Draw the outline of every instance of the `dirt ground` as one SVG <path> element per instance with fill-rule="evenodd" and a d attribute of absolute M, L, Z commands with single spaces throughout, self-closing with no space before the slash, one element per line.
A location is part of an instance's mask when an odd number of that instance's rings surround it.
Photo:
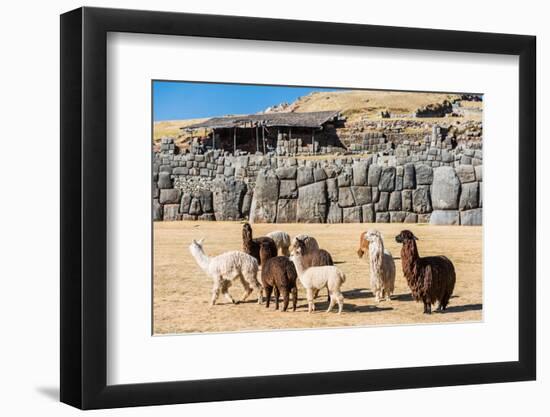
<path fill-rule="evenodd" d="M 221 295 L 214 307 L 209 306 L 212 282 L 198 266 L 187 249 L 192 239 L 205 238 L 204 249 L 211 256 L 230 250 L 241 250 L 241 224 L 237 222 L 178 222 L 154 222 L 154 233 L 153 334 L 169 334 L 195 332 L 221 332 L 254 330 L 432 323 L 482 320 L 482 227 L 437 226 L 409 224 L 253 224 L 254 236 L 260 236 L 275 230 L 284 230 L 292 236 L 302 233 L 315 236 L 321 246 L 332 254 L 337 266 L 345 272 L 346 280 L 342 288 L 345 299 L 344 312 L 339 316 L 334 310 L 327 315 L 326 289 L 316 301 L 317 312 L 311 314 L 307 312 L 304 289 L 299 285 L 297 311 L 275 312 L 273 303 L 268 309 L 253 298 L 244 303 L 231 305 Z M 404 228 L 411 229 L 419 239 L 418 246 L 420 256 L 444 254 L 454 262 L 457 275 L 455 290 L 446 313 L 422 314 L 422 305 L 412 299 L 401 269 L 400 246 L 393 238 Z M 395 258 L 397 272 L 395 293 L 391 301 L 376 303 L 370 290 L 368 258 L 359 259 L 356 254 L 360 233 L 369 228 L 376 228 L 383 234 L 385 245 Z M 229 291 L 236 300 L 242 295 L 241 284 L 236 281 Z"/>

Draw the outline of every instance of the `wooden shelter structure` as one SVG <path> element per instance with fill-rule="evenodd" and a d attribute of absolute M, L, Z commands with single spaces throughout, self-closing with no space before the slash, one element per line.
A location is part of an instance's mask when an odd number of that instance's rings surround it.
<path fill-rule="evenodd" d="M 234 155 L 238 149 L 250 152 L 266 152 L 269 148 L 273 148 L 283 136 L 287 139 L 301 138 L 303 143 L 311 143 L 314 151 L 315 135 L 330 128 L 334 128 L 334 124 L 338 122 L 340 117 L 340 112 L 335 110 L 327 111 L 296 113 L 292 112 L 280 113 L 269 113 L 245 115 L 216 117 L 180 129 L 190 131 L 200 129 L 206 129 L 205 135 L 209 140 L 207 145 L 214 149 L 232 149 Z"/>

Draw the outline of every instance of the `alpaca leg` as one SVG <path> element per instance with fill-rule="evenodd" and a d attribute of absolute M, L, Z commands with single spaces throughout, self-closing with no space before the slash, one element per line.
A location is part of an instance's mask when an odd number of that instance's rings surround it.
<path fill-rule="evenodd" d="M 315 309 L 315 307 L 313 301 L 314 292 L 313 291 L 311 288 L 307 288 L 306 291 L 306 296 L 308 304 L 308 313 L 312 313 Z"/>
<path fill-rule="evenodd" d="M 258 284 L 257 288 L 258 296 L 258 304 L 262 304 L 263 302 L 263 288 L 262 286 Z"/>
<path fill-rule="evenodd" d="M 282 311 L 285 312 L 286 312 L 288 307 L 289 301 L 289 293 L 288 288 L 284 287 L 282 289 L 281 287 L 281 292 L 283 300 L 283 306 Z"/>
<path fill-rule="evenodd" d="M 279 289 L 276 285 L 274 288 L 275 306 L 275 310 L 278 310 L 279 308 L 279 296 L 280 294 Z"/>
<path fill-rule="evenodd" d="M 330 298 L 330 302 L 328 308 L 326 312 L 329 313 L 332 309 L 336 301 L 335 295 L 334 292 Z"/>
<path fill-rule="evenodd" d="M 269 286 L 267 286 L 265 287 L 266 299 L 266 308 L 270 308 L 269 307 L 271 296 L 271 294 L 273 290 L 273 287 Z"/>
<path fill-rule="evenodd" d="M 243 275 L 240 275 L 239 278 L 242 285 L 244 289 L 244 291 L 243 295 L 241 299 L 241 302 L 244 302 L 253 291 L 252 287 L 250 285 L 244 277 Z"/>
<path fill-rule="evenodd" d="M 343 309 L 344 302 L 344 298 L 342 293 L 340 291 L 336 294 L 338 305 L 338 314 L 341 314 Z"/>
<path fill-rule="evenodd" d="M 293 311 L 296 311 L 297 299 L 297 288 L 295 285 L 292 289 L 292 295 L 293 307 Z"/>
<path fill-rule="evenodd" d="M 319 289 L 315 289 L 314 291 L 313 289 L 313 298 L 315 299 L 317 298 L 319 293 Z"/>
<path fill-rule="evenodd" d="M 219 295 L 220 289 L 220 285 L 218 281 L 215 281 L 213 287 L 212 291 L 211 304 L 212 306 L 215 305 L 217 299 Z"/>
<path fill-rule="evenodd" d="M 235 301 L 230 294 L 229 295 L 228 289 L 231 285 L 231 282 L 227 281 L 226 281 L 222 284 L 221 291 L 222 293 L 226 299 L 228 301 L 233 304 L 235 304 Z"/>
<path fill-rule="evenodd" d="M 428 301 L 424 301 L 424 314 L 431 314 L 431 303 Z"/>

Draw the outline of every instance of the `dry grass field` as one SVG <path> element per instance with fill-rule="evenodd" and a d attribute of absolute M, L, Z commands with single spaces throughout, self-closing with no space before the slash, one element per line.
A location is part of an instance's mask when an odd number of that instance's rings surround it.
<path fill-rule="evenodd" d="M 264 305 L 258 305 L 255 298 L 232 306 L 221 296 L 215 306 L 210 307 L 211 280 L 197 265 L 189 253 L 188 246 L 192 239 L 205 237 L 204 248 L 208 256 L 241 248 L 241 224 L 237 222 L 154 222 L 154 289 L 153 330 L 155 334 L 168 334 L 192 332 L 222 332 L 275 329 L 386 325 L 467 321 L 478 321 L 482 319 L 482 227 L 471 227 L 389 224 L 262 224 L 252 225 L 256 237 L 274 230 L 283 230 L 293 236 L 302 232 L 315 236 L 322 247 L 330 251 L 338 267 L 346 273 L 347 278 L 342 288 L 345 299 L 344 311 L 340 316 L 334 311 L 327 315 L 326 289 L 322 291 L 316 303 L 317 312 L 308 314 L 304 290 L 299 286 L 297 311 L 275 312 L 273 303 L 268 311 Z M 418 247 L 421 256 L 444 254 L 453 261 L 458 276 L 453 297 L 445 314 L 422 315 L 422 305 L 413 301 L 402 273 L 400 259 L 400 246 L 393 237 L 406 227 L 419 236 Z M 369 270 L 367 258 L 359 259 L 356 254 L 360 232 L 370 227 L 382 231 L 386 246 L 394 256 L 397 270 L 396 289 L 392 300 L 376 304 L 369 288 Z M 242 295 L 242 289 L 237 281 L 229 290 L 236 300 Z"/>

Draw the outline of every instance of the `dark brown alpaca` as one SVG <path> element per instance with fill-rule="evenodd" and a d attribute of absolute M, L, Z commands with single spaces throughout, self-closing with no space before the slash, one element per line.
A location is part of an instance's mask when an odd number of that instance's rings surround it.
<path fill-rule="evenodd" d="M 333 259 L 329 252 L 323 249 L 319 249 L 315 250 L 308 249 L 306 244 L 305 239 L 300 239 L 296 237 L 294 242 L 296 242 L 295 249 L 298 253 L 302 254 L 303 264 L 306 269 L 313 266 L 330 266 L 334 265 Z M 317 290 L 314 295 L 314 298 L 317 298 L 319 290 Z M 329 303 L 330 301 L 330 294 L 327 295 Z"/>
<path fill-rule="evenodd" d="M 260 265 L 262 264 L 260 257 L 260 246 L 263 242 L 267 242 L 270 250 L 273 257 L 277 256 L 277 248 L 275 243 L 272 238 L 267 237 L 263 237 L 253 238 L 252 228 L 249 223 L 245 223 L 242 230 L 243 246 L 243 251 L 248 254 L 252 256 L 257 260 Z"/>
<path fill-rule="evenodd" d="M 297 276 L 297 272 L 293 263 L 288 257 L 282 256 L 271 256 L 271 249 L 268 241 L 264 241 L 260 247 L 260 256 L 262 263 L 262 269 L 261 276 L 262 284 L 264 288 L 266 297 L 266 308 L 269 308 L 270 300 L 272 291 L 274 290 L 275 302 L 275 309 L 278 310 L 279 306 L 279 295 L 282 295 L 283 301 L 283 306 L 282 311 L 286 311 L 289 303 L 289 294 L 292 293 L 293 299 L 293 311 L 296 311 L 297 297 L 297 288 L 296 284 Z"/>
<path fill-rule="evenodd" d="M 454 289 L 456 278 L 455 268 L 452 263 L 447 257 L 443 256 L 419 257 L 416 242 L 417 238 L 413 233 L 408 230 L 404 230 L 395 238 L 398 243 L 402 243 L 401 258 L 402 266 L 404 275 L 411 290 L 413 298 L 417 301 L 422 301 L 424 305 L 424 314 L 431 314 L 431 305 L 440 302 L 436 311 L 445 311 Z"/>

